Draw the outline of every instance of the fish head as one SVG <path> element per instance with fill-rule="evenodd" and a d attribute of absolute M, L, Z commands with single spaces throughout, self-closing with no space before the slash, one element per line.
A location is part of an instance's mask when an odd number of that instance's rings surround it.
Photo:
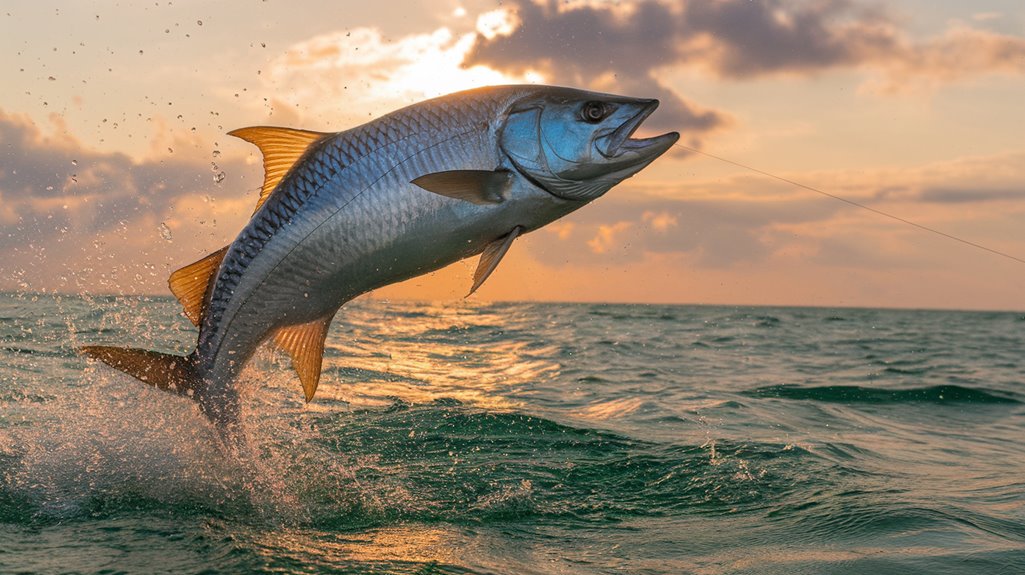
<path fill-rule="evenodd" d="M 566 88 L 541 87 L 528 95 L 514 101 L 506 112 L 506 118 L 500 129 L 500 146 L 518 171 L 553 195 L 567 200 L 590 201 L 602 195 L 621 181 L 637 173 L 670 148 L 679 138 L 677 131 L 641 140 L 630 138 L 644 121 L 658 107 L 658 100 L 625 97 Z"/>

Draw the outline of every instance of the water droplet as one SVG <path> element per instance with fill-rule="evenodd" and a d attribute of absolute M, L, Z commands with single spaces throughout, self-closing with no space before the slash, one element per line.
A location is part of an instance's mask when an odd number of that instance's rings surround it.
<path fill-rule="evenodd" d="M 203 25 L 203 21 L 201 20 L 197 20 L 197 24 L 198 26 L 202 26 Z"/>
<path fill-rule="evenodd" d="M 222 153 L 218 150 L 213 150 L 212 152 L 212 156 L 215 158 L 219 157 L 221 154 Z"/>
<path fill-rule="evenodd" d="M 172 233 L 169 227 L 163 222 L 161 222 L 158 228 L 161 237 L 166 241 L 172 241 Z"/>
<path fill-rule="evenodd" d="M 77 166 L 78 164 L 77 159 L 73 159 L 71 162 L 73 166 Z"/>
<path fill-rule="evenodd" d="M 220 184 L 226 177 L 226 175 L 224 171 L 216 173 L 213 177 L 215 185 L 216 184 Z"/>

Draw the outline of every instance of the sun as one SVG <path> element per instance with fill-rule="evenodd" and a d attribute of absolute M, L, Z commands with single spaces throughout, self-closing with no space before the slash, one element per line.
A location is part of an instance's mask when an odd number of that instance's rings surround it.
<path fill-rule="evenodd" d="M 481 14 L 473 30 L 457 32 L 448 27 L 440 27 L 431 32 L 390 38 L 377 28 L 365 27 L 321 35 L 294 45 L 272 63 L 271 72 L 264 79 L 277 94 L 289 94 L 285 100 L 297 103 L 311 115 L 324 115 L 343 121 L 359 121 L 428 98 L 477 87 L 501 84 L 544 83 L 545 75 L 531 69 L 520 73 L 503 72 L 483 65 L 467 67 L 464 63 L 479 35 L 490 38 L 512 32 L 519 23 L 509 11 L 500 9 Z"/>

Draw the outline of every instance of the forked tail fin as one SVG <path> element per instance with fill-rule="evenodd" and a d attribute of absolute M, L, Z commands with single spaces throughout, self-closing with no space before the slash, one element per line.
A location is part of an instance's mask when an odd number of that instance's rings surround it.
<path fill-rule="evenodd" d="M 159 389 L 188 396 L 195 390 L 200 380 L 196 372 L 191 356 L 180 356 L 139 349 L 104 346 L 84 346 L 79 349 L 85 355 L 97 359 L 142 381 Z"/>
<path fill-rule="evenodd" d="M 201 411 L 214 423 L 219 431 L 223 446 L 230 451 L 238 451 L 245 443 L 245 437 L 239 424 L 239 408 L 238 395 L 232 391 L 210 396 L 206 389 L 200 389 L 203 379 L 196 368 L 194 356 L 181 356 L 140 349 L 103 346 L 85 346 L 78 349 L 85 355 L 97 359 L 142 381 L 159 389 L 189 397 L 197 402 Z"/>

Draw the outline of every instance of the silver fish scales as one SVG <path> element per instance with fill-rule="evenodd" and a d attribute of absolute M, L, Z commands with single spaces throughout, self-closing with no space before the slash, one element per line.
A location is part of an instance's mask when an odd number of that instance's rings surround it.
<path fill-rule="evenodd" d="M 485 281 L 518 235 L 531 232 L 589 203 L 660 156 L 679 138 L 676 132 L 645 139 L 630 138 L 658 102 L 552 86 L 496 86 L 453 94 L 412 105 L 355 128 L 334 134 L 270 127 L 245 128 L 231 133 L 259 146 L 264 155 L 265 181 L 253 218 L 230 245 L 172 274 L 168 284 L 200 331 L 195 351 L 184 357 L 130 348 L 86 345 L 82 351 L 159 388 L 189 396 L 227 436 L 237 436 L 240 398 L 235 381 L 260 344 L 270 340 L 290 354 L 309 402 L 318 386 L 324 341 L 330 322 L 342 304 L 365 292 L 441 268 L 460 259 L 481 254 L 471 293 Z"/>

